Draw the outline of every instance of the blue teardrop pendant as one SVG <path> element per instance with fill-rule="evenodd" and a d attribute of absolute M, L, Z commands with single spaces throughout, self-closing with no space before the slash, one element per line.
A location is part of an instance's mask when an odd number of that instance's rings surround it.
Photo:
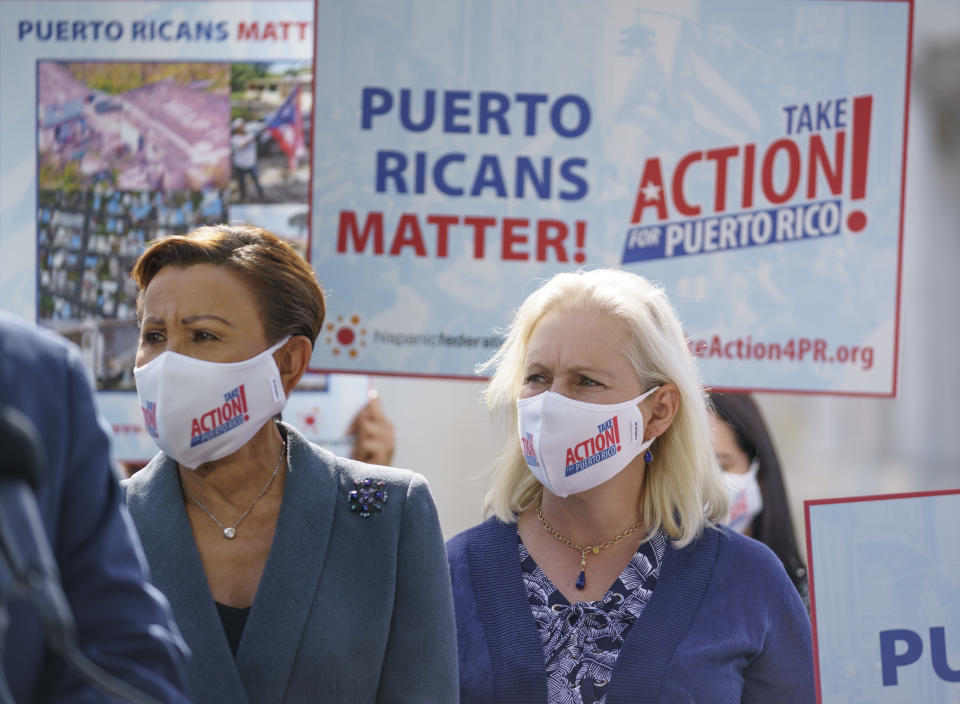
<path fill-rule="evenodd" d="M 581 570 L 577 579 L 575 585 L 578 590 L 582 590 L 585 589 L 585 570 Z"/>

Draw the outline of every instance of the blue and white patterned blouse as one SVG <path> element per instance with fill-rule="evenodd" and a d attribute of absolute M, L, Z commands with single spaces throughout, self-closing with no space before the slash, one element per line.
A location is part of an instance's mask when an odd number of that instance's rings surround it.
<path fill-rule="evenodd" d="M 668 538 L 662 530 L 642 544 L 602 600 L 593 602 L 577 602 L 571 605 L 535 562 L 517 535 L 524 583 L 533 615 L 537 623 L 546 664 L 548 704 L 603 704 L 614 666 L 629 630 L 639 617 L 651 597 L 659 575 Z"/>

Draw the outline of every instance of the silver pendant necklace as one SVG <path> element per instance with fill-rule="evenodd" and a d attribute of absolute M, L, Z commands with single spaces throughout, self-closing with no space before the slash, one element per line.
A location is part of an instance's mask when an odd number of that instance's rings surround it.
<path fill-rule="evenodd" d="M 185 492 L 190 500 L 207 515 L 222 531 L 225 538 L 231 540 L 235 538 L 237 529 L 240 524 L 269 489 L 278 473 L 281 464 L 286 450 L 286 442 L 282 440 L 282 444 L 280 456 L 268 480 L 249 506 L 232 525 L 224 526 L 207 507 L 196 498 L 185 484 L 181 483 Z"/>

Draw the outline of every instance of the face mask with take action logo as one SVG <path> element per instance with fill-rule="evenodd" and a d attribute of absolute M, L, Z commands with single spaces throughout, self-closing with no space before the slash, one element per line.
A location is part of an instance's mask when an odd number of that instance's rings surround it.
<path fill-rule="evenodd" d="M 182 465 L 191 469 L 231 454 L 248 442 L 267 421 L 282 410 L 286 402 L 281 376 L 272 354 L 291 338 L 287 337 L 263 352 L 245 361 L 230 363 L 209 362 L 170 351 L 163 352 L 148 363 L 134 369 L 138 397 L 147 430 L 161 450 Z"/>
<path fill-rule="evenodd" d="M 658 385 L 633 400 L 617 404 L 595 404 L 578 401 L 550 391 L 545 391 L 535 396 L 518 400 L 518 427 L 523 454 L 529 469 L 545 488 L 561 498 L 596 487 L 618 474 L 638 455 L 652 444 L 653 439 L 643 442 L 644 420 L 637 404 L 656 390 Z"/>
<path fill-rule="evenodd" d="M 742 533 L 752 524 L 754 519 L 763 509 L 762 493 L 757 479 L 759 467 L 758 461 L 754 459 L 746 473 L 723 472 L 724 481 L 727 488 L 729 500 L 729 513 L 724 524 L 728 527 Z"/>

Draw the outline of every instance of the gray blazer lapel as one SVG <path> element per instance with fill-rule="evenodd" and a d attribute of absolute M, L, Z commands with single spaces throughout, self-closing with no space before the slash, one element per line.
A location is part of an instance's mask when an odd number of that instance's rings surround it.
<path fill-rule="evenodd" d="M 271 550 L 237 654 L 237 661 L 251 702 L 278 703 L 283 701 L 306 622 L 316 595 L 331 533 L 338 484 L 334 470 L 334 455 L 309 445 L 308 441 L 289 425 L 285 425 L 288 440 L 289 466 L 280 513 Z"/>
<path fill-rule="evenodd" d="M 161 454 L 125 484 L 127 503 L 148 558 L 152 581 L 168 597 L 178 626 L 193 652 L 188 664 L 190 679 L 194 684 L 192 695 L 196 702 L 245 704 L 248 700 L 219 618 L 205 575 L 185 511 L 175 463 Z M 149 498 L 144 494 L 149 485 Z"/>

